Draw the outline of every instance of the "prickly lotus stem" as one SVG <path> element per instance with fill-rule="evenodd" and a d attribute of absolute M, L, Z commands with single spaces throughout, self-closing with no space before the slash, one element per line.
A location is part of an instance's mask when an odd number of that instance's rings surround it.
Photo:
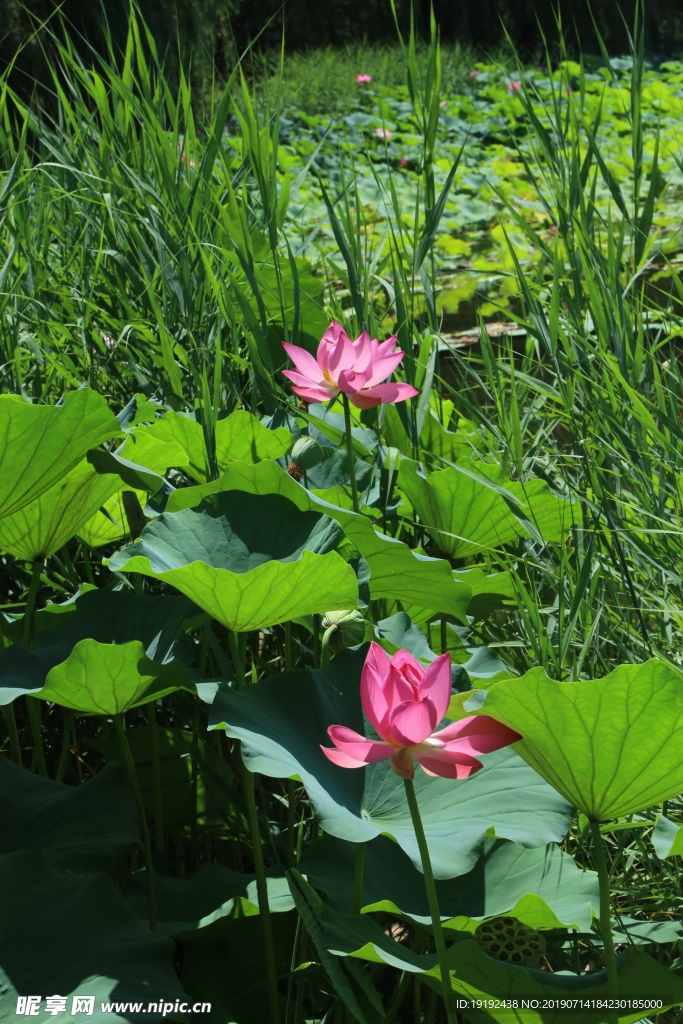
<path fill-rule="evenodd" d="M 365 622 L 360 612 L 355 610 L 329 611 L 322 620 L 322 626 L 325 632 L 322 641 L 322 648 L 326 658 L 330 651 L 336 652 L 345 647 L 353 646 L 362 642 L 365 635 Z"/>

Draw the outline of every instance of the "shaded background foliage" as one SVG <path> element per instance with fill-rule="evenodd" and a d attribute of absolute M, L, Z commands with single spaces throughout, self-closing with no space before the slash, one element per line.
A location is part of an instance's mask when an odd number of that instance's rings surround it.
<path fill-rule="evenodd" d="M 276 0 L 139 0 L 137 7 L 153 34 L 160 53 L 166 55 L 166 68 L 171 78 L 180 60 L 185 68 L 192 66 L 195 80 L 210 78 L 214 69 L 221 77 L 231 70 L 238 52 L 243 52 L 258 36 L 255 52 L 279 49 L 284 23 L 286 48 L 289 53 L 317 47 L 343 46 L 359 42 L 394 44 L 397 36 L 389 0 Z M 107 25 L 116 48 L 125 45 L 129 7 L 126 0 L 103 0 L 97 4 L 77 0 L 0 0 L 0 71 L 13 61 L 11 86 L 26 96 L 49 80 L 45 50 L 50 47 L 48 33 L 39 27 L 46 21 L 58 35 L 62 18 L 81 39 L 80 54 L 87 60 L 88 44 L 100 53 L 106 49 Z M 570 53 L 579 51 L 575 43 L 578 34 L 585 52 L 600 52 L 588 4 L 571 0 L 531 3 L 526 0 L 433 0 L 442 40 L 483 48 L 499 48 L 508 34 L 522 58 L 539 56 L 543 32 L 553 53 L 558 41 L 556 14 L 558 7 Z M 669 54 L 680 48 L 683 32 L 683 11 L 680 0 L 645 0 L 645 47 L 652 53 Z M 637 0 L 592 0 L 593 16 L 610 53 L 626 53 L 629 47 L 628 36 Z M 413 0 L 417 35 L 428 38 L 431 0 Z M 403 33 L 409 31 L 411 0 L 396 0 L 396 12 Z"/>

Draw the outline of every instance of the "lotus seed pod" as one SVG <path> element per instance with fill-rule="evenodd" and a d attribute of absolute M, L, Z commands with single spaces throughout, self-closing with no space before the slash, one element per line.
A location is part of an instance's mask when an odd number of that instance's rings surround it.
<path fill-rule="evenodd" d="M 320 463 L 323 455 L 323 450 L 319 444 L 311 438 L 307 436 L 303 436 L 298 439 L 293 448 L 291 454 L 291 459 L 296 463 L 304 470 L 308 470 L 313 468 Z"/>
<path fill-rule="evenodd" d="M 501 917 L 481 923 L 475 930 L 474 937 L 482 950 L 491 957 L 503 962 L 515 965 L 528 967 L 537 964 L 545 952 L 545 940 L 541 934 L 512 917 Z"/>
<path fill-rule="evenodd" d="M 359 611 L 355 609 L 329 612 L 323 617 L 322 626 L 325 631 L 322 642 L 324 650 L 329 647 L 334 651 L 338 651 L 345 647 L 355 646 L 363 641 L 365 634 L 365 621 Z"/>

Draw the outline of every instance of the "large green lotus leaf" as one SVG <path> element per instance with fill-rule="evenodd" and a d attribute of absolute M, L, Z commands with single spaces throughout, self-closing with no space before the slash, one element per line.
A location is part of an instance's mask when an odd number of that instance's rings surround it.
<path fill-rule="evenodd" d="M 515 1021 L 519 1024 L 592 1024 L 610 1024 L 615 1017 L 575 1006 L 571 1009 L 541 1009 L 544 1000 L 607 999 L 608 989 L 605 969 L 592 975 L 556 974 L 505 964 L 486 955 L 474 940 L 470 938 L 451 944 L 447 950 L 452 985 L 457 997 L 463 1000 L 517 1000 L 517 1007 L 497 1008 L 488 1003 L 485 1009 L 477 1009 L 470 1003 L 458 1007 L 471 1024 L 508 1024 Z M 289 873 L 292 892 L 310 935 L 317 931 L 316 947 L 340 958 L 342 965 L 346 957 L 387 964 L 399 970 L 422 974 L 429 985 L 441 994 L 440 970 L 433 954 L 416 954 L 404 945 L 388 937 L 383 929 L 367 916 L 341 914 L 323 902 L 296 870 Z M 683 1003 L 683 980 L 650 957 L 631 949 L 617 958 L 619 996 L 632 999 L 663 998 L 665 1008 Z M 618 1015 L 619 1024 L 634 1024 L 642 1019 L 643 1010 L 620 1009 Z M 537 1008 L 522 1008 L 522 999 L 537 1000 Z"/>
<path fill-rule="evenodd" d="M 123 490 L 117 490 L 115 494 L 104 502 L 101 507 L 78 529 L 78 537 L 92 547 L 96 547 L 123 542 L 130 532 L 128 520 L 123 501 Z M 140 505 L 144 509 L 148 496 L 148 492 L 141 490 L 131 490 Z"/>
<path fill-rule="evenodd" d="M 413 552 L 406 544 L 377 532 L 366 517 L 329 504 L 305 489 L 274 462 L 265 461 L 253 466 L 240 463 L 232 464 L 219 480 L 200 487 L 178 489 L 170 495 L 167 508 L 170 513 L 192 507 L 214 492 L 238 490 L 263 495 L 284 495 L 302 511 L 323 512 L 338 523 L 366 561 L 371 574 L 369 583 L 371 598 L 390 597 L 449 614 L 463 622 L 472 593 L 470 584 L 457 582 L 448 563 L 442 559 L 435 559 Z"/>
<path fill-rule="evenodd" d="M 683 825 L 675 822 L 662 814 L 658 818 L 654 829 L 651 838 L 657 856 L 661 859 L 683 854 Z"/>
<path fill-rule="evenodd" d="M 128 487 L 154 493 L 163 485 L 163 476 L 170 467 L 186 467 L 190 460 L 185 450 L 176 440 L 163 440 L 152 434 L 151 428 L 138 427 L 114 453 L 99 449 L 89 450 L 87 460 L 100 474 L 117 474 Z"/>
<path fill-rule="evenodd" d="M 255 416 L 243 410 L 237 410 L 216 424 L 216 457 L 219 468 L 223 469 L 232 461 L 255 463 L 265 459 L 276 459 L 285 455 L 292 445 L 292 436 L 286 428 L 281 427 L 271 430 L 263 426 Z M 167 412 L 163 417 L 155 422 L 146 432 L 159 439 L 180 444 L 188 456 L 187 471 L 191 478 L 202 483 L 207 479 L 207 460 L 203 427 L 192 417 L 174 412 Z"/>
<path fill-rule="evenodd" d="M 121 487 L 121 481 L 156 492 L 163 483 L 162 475 L 169 466 L 181 464 L 184 453 L 179 445 L 166 443 L 154 437 L 145 436 L 144 430 L 139 430 L 124 443 L 116 454 L 97 449 L 89 452 L 88 456 L 39 497 L 16 512 L 0 519 L 0 550 L 29 561 L 42 560 L 57 551 L 70 539 L 97 516 L 108 522 L 100 510 Z M 134 465 L 127 456 L 133 454 L 137 460 Z"/>
<path fill-rule="evenodd" d="M 0 835 L 0 854 L 33 850 L 41 852 L 50 866 L 82 873 L 90 873 L 109 869 L 118 855 L 126 851 L 131 844 L 140 841 L 138 818 L 134 798 L 124 769 L 117 765 L 108 765 L 92 779 L 77 787 L 61 784 L 21 768 L 4 758 L 0 758 L 0 815 L 3 825 Z"/>
<path fill-rule="evenodd" d="M 505 964 L 486 955 L 472 938 L 452 945 L 448 952 L 453 987 L 460 996 L 473 1000 L 497 998 L 521 1002 L 522 998 L 539 1000 L 539 1008 L 496 1009 L 478 1010 L 467 1008 L 467 1019 L 473 1024 L 510 1024 L 516 1020 L 520 1024 L 592 1024 L 611 1024 L 615 1017 L 608 1011 L 597 1012 L 589 1008 L 573 1007 L 569 1013 L 567 1009 L 541 1009 L 542 1000 L 590 999 L 606 999 L 609 993 L 605 969 L 592 974 L 549 973 Z M 632 948 L 617 957 L 619 996 L 628 999 L 664 999 L 664 1008 L 683 1003 L 683 980 L 650 956 Z M 624 1006 L 615 1013 L 620 1024 L 635 1024 L 643 1019 L 644 1009 L 634 1010 Z M 433 970 L 425 977 L 431 987 L 440 992 L 439 970 Z"/>
<path fill-rule="evenodd" d="M 399 486 L 406 494 L 439 549 L 453 558 L 460 558 L 490 549 L 497 549 L 535 531 L 546 541 L 560 541 L 572 524 L 581 521 L 580 506 L 555 495 L 545 481 L 539 479 L 517 482 L 506 479 L 501 467 L 467 460 L 459 460 L 457 466 L 433 472 L 426 478 L 421 474 L 418 463 L 402 458 L 399 471 Z M 520 510 L 516 515 L 511 505 Z"/>
<path fill-rule="evenodd" d="M 185 1002 L 187 998 L 173 968 L 175 946 L 171 939 L 151 932 L 136 919 L 109 877 L 101 873 L 84 879 L 51 869 L 38 852 L 26 851 L 0 856 L 0 887 L 4 896 L 0 902 L 0 964 L 10 986 L 0 1001 L 0 1020 L 14 1021 L 18 994 L 68 995 L 67 1012 L 55 1017 L 47 1013 L 43 1002 L 40 1015 L 26 1018 L 41 1024 L 54 1020 L 64 1024 L 75 1019 L 68 1014 L 73 994 L 96 995 L 94 1013 L 81 1018 L 88 1021 L 152 1021 L 162 1019 L 162 1011 L 141 1013 L 120 1009 L 118 1013 L 101 1011 L 100 1001 L 141 1002 L 145 1009 L 150 1001 Z"/>
<path fill-rule="evenodd" d="M 474 647 L 466 646 L 449 624 L 447 635 L 447 649 L 451 655 L 453 683 L 458 690 L 471 690 L 468 676 L 475 679 L 486 679 L 489 685 L 501 678 L 509 678 L 511 674 L 506 666 L 491 648 L 484 646 Z M 374 627 L 374 635 L 390 656 L 402 649 L 407 650 L 416 657 L 428 664 L 438 656 L 431 648 L 423 630 L 416 625 L 405 612 L 398 612 L 376 623 Z"/>
<path fill-rule="evenodd" d="M 238 909 L 239 916 L 255 916 L 260 912 L 255 875 L 235 872 L 220 864 L 212 863 L 201 865 L 191 878 L 185 878 L 155 875 L 155 886 L 157 898 L 159 932 L 172 937 L 181 937 L 185 933 L 213 927 L 214 932 L 221 932 L 226 919 Z M 273 912 L 286 912 L 294 908 L 294 904 L 282 866 L 276 865 L 269 873 L 267 879 L 269 909 Z M 148 899 L 146 873 L 144 869 L 134 872 L 127 882 L 125 893 L 126 901 L 141 922 L 148 920 Z"/>
<path fill-rule="evenodd" d="M 138 640 L 116 645 L 102 644 L 88 638 L 78 643 L 67 660 L 49 671 L 44 688 L 34 695 L 82 714 L 98 714 L 111 716 L 181 689 L 194 690 L 181 664 L 175 661 L 162 666 L 147 657 L 143 646 Z"/>
<path fill-rule="evenodd" d="M 539 667 L 512 681 L 498 683 L 487 693 L 482 707 L 479 693 L 465 704 L 466 712 L 478 702 L 482 712 L 510 725 L 523 736 L 514 749 L 560 793 L 593 820 L 604 821 L 637 812 L 683 793 L 683 674 L 663 662 L 652 659 L 640 665 L 621 665 L 604 678 L 583 682 L 559 682 L 549 679 Z"/>
<path fill-rule="evenodd" d="M 35 500 L 25 505 L 18 511 L 0 519 L 0 550 L 28 561 L 43 560 L 60 549 L 93 515 L 111 496 L 120 484 L 119 476 L 111 474 L 101 475 L 84 459 Z"/>
<path fill-rule="evenodd" d="M 420 860 L 402 781 L 385 762 L 357 770 L 342 769 L 328 761 L 319 745 L 331 745 L 326 731 L 331 724 L 342 724 L 361 732 L 365 730 L 360 699 L 360 676 L 368 646 L 339 652 L 325 669 L 313 672 L 288 672 L 238 691 L 221 686 L 213 702 L 209 727 L 224 727 L 229 736 L 242 740 L 242 754 L 250 770 L 274 777 L 301 776 L 321 826 L 332 835 L 355 842 L 365 842 L 384 832 L 393 836 L 417 866 Z M 450 878 L 473 868 L 489 829 L 528 848 L 562 840 L 571 820 L 572 808 L 512 751 L 506 749 L 484 756 L 484 768 L 469 779 L 456 781 L 430 777 L 418 770 L 415 783 L 435 872 L 439 878 Z"/>
<path fill-rule="evenodd" d="M 485 442 L 485 438 L 472 421 L 461 419 L 455 431 L 449 431 L 443 426 L 434 410 L 429 408 L 425 416 L 420 436 L 420 445 L 425 453 L 453 462 L 461 458 L 467 458 Z M 387 445 L 397 448 L 403 453 L 408 454 L 412 453 L 412 446 L 400 418 L 398 411 L 394 406 L 387 405 L 383 427 L 383 436 Z"/>
<path fill-rule="evenodd" d="M 302 512 L 284 496 L 231 491 L 208 495 L 196 510 L 187 508 L 175 513 L 164 513 L 144 529 L 139 541 L 116 554 L 108 563 L 112 570 L 137 571 L 171 584 L 232 631 L 247 631 L 313 613 L 355 607 L 358 600 L 357 580 L 352 568 L 333 549 L 344 536 L 336 523 L 319 512 Z"/>
<path fill-rule="evenodd" d="M 458 569 L 453 572 L 457 581 L 467 583 L 472 587 L 473 595 L 466 613 L 478 620 L 484 619 L 495 609 L 513 605 L 518 599 L 510 573 L 506 571 L 488 574 L 480 567 L 473 567 L 466 569 Z"/>
<path fill-rule="evenodd" d="M 599 911 L 599 887 L 596 873 L 580 871 L 571 857 L 554 844 L 534 849 L 526 849 L 508 840 L 486 838 L 480 858 L 470 871 L 457 878 L 436 882 L 441 919 L 464 917 L 479 921 L 502 915 L 512 916 L 535 929 L 570 927 L 585 931 L 590 930 L 594 910 Z M 385 837 L 379 837 L 366 844 L 363 879 L 362 906 L 365 911 L 387 911 L 407 916 L 428 927 L 431 919 L 423 878 L 397 844 Z M 311 884 L 327 894 L 329 905 L 342 913 L 352 913 L 354 898 L 354 876 L 356 845 L 331 836 L 323 836 L 305 851 L 298 865 Z"/>
<path fill-rule="evenodd" d="M 121 432 L 118 420 L 108 408 L 103 398 L 88 389 L 84 388 L 66 395 L 61 405 L 52 407 L 32 404 L 15 395 L 0 395 L 0 478 L 2 485 L 0 496 L 0 517 L 11 515 L 37 498 L 56 483 L 83 459 L 88 449 Z"/>
<path fill-rule="evenodd" d="M 64 678 L 68 679 L 72 668 L 79 674 L 84 668 L 83 658 L 96 659 L 86 663 L 96 665 L 111 652 L 114 664 L 126 665 L 126 677 L 139 688 L 138 662 L 148 675 L 168 684 L 174 676 L 187 685 L 181 663 L 188 662 L 194 657 L 182 632 L 183 622 L 197 610 L 186 598 L 138 595 L 122 591 L 90 590 L 75 599 L 75 613 L 58 616 L 56 627 L 41 630 L 31 651 L 15 643 L 0 652 L 0 704 L 6 704 L 25 693 L 36 693 Z M 128 647 L 124 656 L 114 648 L 136 642 L 138 647 Z M 100 681 L 88 680 L 89 688 L 99 688 Z"/>

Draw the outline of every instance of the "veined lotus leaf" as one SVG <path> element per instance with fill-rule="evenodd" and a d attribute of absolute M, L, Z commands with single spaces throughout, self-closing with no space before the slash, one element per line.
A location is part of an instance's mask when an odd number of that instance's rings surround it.
<path fill-rule="evenodd" d="M 481 712 L 506 723 L 523 735 L 513 748 L 562 795 L 594 821 L 604 821 L 631 814 L 683 793 L 683 673 L 653 658 L 640 665 L 621 665 L 602 679 L 578 682 L 559 682 L 549 679 L 539 667 L 512 681 L 498 682 L 486 695 L 483 705 L 477 694 L 466 703 L 465 710 L 478 702 Z"/>
<path fill-rule="evenodd" d="M 333 550 L 344 536 L 340 526 L 320 511 L 301 512 L 294 503 L 280 495 L 260 495 L 234 490 L 210 495 L 196 508 L 161 515 L 144 529 L 138 542 L 125 548 L 108 561 L 111 569 L 140 572 L 171 584 L 232 631 L 246 631 L 316 612 L 355 607 L 358 599 L 357 580 L 352 568 Z"/>
<path fill-rule="evenodd" d="M 0 651 L 0 704 L 8 703 L 25 693 L 31 693 L 82 711 L 97 712 L 103 704 L 117 709 L 106 712 L 112 714 L 122 709 L 121 702 L 131 706 L 161 694 L 157 692 L 159 685 L 166 692 L 189 683 L 182 665 L 193 658 L 182 631 L 183 621 L 197 611 L 185 598 L 136 595 L 121 591 L 91 590 L 76 599 L 76 613 L 64 617 L 64 623 L 41 631 L 31 651 L 16 643 Z M 84 672 L 94 673 L 88 679 L 82 677 Z M 111 673 L 117 672 L 116 685 Z"/>
<path fill-rule="evenodd" d="M 571 1019 L 572 1024 L 606 1024 L 616 1018 L 620 1024 L 637 1024 L 644 1011 L 625 1007 L 612 1017 L 589 1008 L 573 1007 L 570 1015 L 565 1008 L 543 1009 L 543 1000 L 604 999 L 609 995 L 605 969 L 589 974 L 552 973 L 506 964 L 488 956 L 472 938 L 452 943 L 447 949 L 452 985 L 457 997 L 468 1000 L 467 1020 L 475 1024 L 560 1024 Z M 366 915 L 343 915 L 324 902 L 296 869 L 287 874 L 296 905 L 320 955 L 340 958 L 339 971 L 347 957 L 388 964 L 399 970 L 423 974 L 424 979 L 436 992 L 441 992 L 440 970 L 434 954 L 418 954 L 388 936 L 383 928 Z M 617 957 L 619 996 L 629 1000 L 663 998 L 665 1008 L 683 1003 L 683 980 L 648 955 L 629 949 Z M 517 1001 L 517 1007 L 498 1007 L 489 1002 L 479 1011 L 470 1001 Z M 532 1003 L 531 1007 L 523 1006 L 522 999 Z"/>
<path fill-rule="evenodd" d="M 0 856 L 0 883 L 4 895 L 0 907 L 0 950 L 5 984 L 0 999 L 0 1020 L 14 1020 L 18 994 L 34 993 L 67 995 L 69 1009 L 73 995 L 95 996 L 95 1011 L 86 1018 L 99 1024 L 109 1021 L 124 1023 L 130 1020 L 129 1012 L 105 1012 L 100 1010 L 100 1001 L 140 1002 L 146 1007 L 150 1001 L 185 1001 L 187 997 L 173 968 L 175 946 L 171 939 L 152 932 L 138 921 L 109 877 L 103 873 L 81 878 L 49 868 L 39 853 L 30 851 Z M 162 1009 L 145 1014 L 145 1021 L 162 1020 Z M 40 1020 L 55 1019 L 44 1013 L 44 1002 Z"/>
<path fill-rule="evenodd" d="M 176 442 L 162 440 L 154 436 L 145 427 L 139 427 L 114 454 L 101 449 L 89 451 L 88 460 L 98 473 L 114 473 L 127 485 L 124 490 L 131 490 L 141 508 L 145 507 L 149 493 L 155 493 L 162 485 L 164 476 L 170 467 L 185 467 L 188 463 L 188 457 L 184 449 Z M 123 496 L 124 491 L 119 484 L 116 490 L 78 530 L 78 536 L 88 544 L 94 546 L 123 541 L 130 531 Z"/>
<path fill-rule="evenodd" d="M 86 460 L 82 461 L 67 473 L 54 485 L 16 512 L 0 519 L 0 550 L 29 561 L 43 560 L 57 551 L 84 525 L 111 496 L 120 485 L 120 478 L 114 474 L 100 475 Z"/>
<path fill-rule="evenodd" d="M 662 814 L 658 818 L 651 837 L 656 854 L 661 859 L 683 854 L 683 825 L 675 822 Z"/>
<path fill-rule="evenodd" d="M 0 479 L 3 485 L 0 500 L 0 517 L 13 514 L 48 490 L 83 459 L 88 449 L 120 433 L 120 424 L 101 396 L 85 388 L 66 395 L 61 405 L 52 407 L 33 404 L 16 395 L 0 395 L 0 436 L 3 440 L 0 456 Z"/>
<path fill-rule="evenodd" d="M 123 490 L 118 490 L 78 529 L 78 537 L 90 546 L 95 547 L 113 543 L 122 542 L 129 534 L 129 524 L 124 503 Z M 132 490 L 125 488 L 129 493 L 134 495 L 143 510 L 149 494 L 146 490 Z"/>
<path fill-rule="evenodd" d="M 323 671 L 283 673 L 239 691 L 221 686 L 213 702 L 209 728 L 225 728 L 227 735 L 242 740 L 242 755 L 249 769 L 273 777 L 301 777 L 323 830 L 355 843 L 367 841 L 384 832 L 392 836 L 418 867 L 420 859 L 402 781 L 385 762 L 357 770 L 341 769 L 326 758 L 319 746 L 330 744 L 326 729 L 333 724 L 343 724 L 362 733 L 365 729 L 360 697 L 360 674 L 368 648 L 364 645 L 356 650 L 341 650 Z M 483 756 L 484 767 L 469 779 L 456 781 L 430 777 L 417 770 L 415 784 L 436 877 L 449 878 L 472 869 L 483 847 L 486 832 L 493 827 L 496 836 L 511 839 L 525 847 L 545 846 L 549 841 L 561 841 L 571 821 L 572 808 L 511 750 L 505 749 Z"/>
<path fill-rule="evenodd" d="M 460 459 L 455 466 L 433 472 L 427 478 L 422 474 L 417 463 L 405 458 L 400 461 L 399 486 L 405 493 L 439 549 L 454 559 L 501 547 L 517 540 L 519 536 L 539 535 L 546 541 L 561 541 L 573 524 L 581 521 L 581 506 L 554 494 L 545 481 L 538 479 L 516 482 L 506 479 L 501 467 Z"/>
<path fill-rule="evenodd" d="M 430 407 L 426 412 L 420 435 L 420 446 L 426 454 L 438 457 L 453 462 L 461 458 L 470 458 L 485 442 L 485 438 L 472 421 L 461 419 L 456 430 L 450 431 L 442 425 L 435 410 Z M 387 405 L 383 428 L 383 435 L 387 444 L 398 449 L 407 455 L 413 450 L 397 409 L 391 405 Z"/>
<path fill-rule="evenodd" d="M 159 918 L 159 932 L 174 937 L 180 937 L 185 933 L 211 928 L 218 933 L 230 914 L 234 915 L 235 905 L 239 906 L 240 916 L 256 916 L 259 912 L 259 906 L 255 875 L 235 872 L 219 863 L 201 864 L 191 878 L 170 877 L 156 874 L 155 881 Z M 269 910 L 274 913 L 290 911 L 294 906 L 282 865 L 275 865 L 273 869 L 268 869 L 267 885 Z M 148 921 L 148 898 L 145 868 L 135 872 L 128 881 L 124 895 L 127 903 L 141 922 Z"/>
<path fill-rule="evenodd" d="M 436 883 L 442 920 L 463 917 L 479 921 L 502 915 L 512 916 L 535 929 L 570 927 L 585 931 L 590 929 L 594 912 L 599 913 L 599 887 L 596 873 L 580 871 L 571 857 L 554 844 L 534 849 L 526 849 L 508 840 L 486 838 L 480 857 L 470 871 L 458 877 Z M 423 878 L 402 850 L 388 838 L 381 836 L 366 844 L 363 879 L 362 906 L 364 910 L 402 914 L 429 928 L 431 919 Z M 312 885 L 326 893 L 329 905 L 341 913 L 352 913 L 354 893 L 355 844 L 330 836 L 323 836 L 304 851 L 298 866 Z"/>
<path fill-rule="evenodd" d="M 67 660 L 49 671 L 44 687 L 35 696 L 71 709 L 80 714 L 97 714 L 112 716 L 183 688 L 193 690 L 183 667 L 175 661 L 161 666 L 147 657 L 143 645 L 138 641 L 112 645 L 99 643 L 91 638 L 78 642 Z"/>
<path fill-rule="evenodd" d="M 176 444 L 169 444 L 145 435 L 141 429 L 136 445 L 131 436 L 115 454 L 99 449 L 89 451 L 87 457 L 46 491 L 19 511 L 0 519 L 0 550 L 29 561 L 42 560 L 59 550 L 73 535 L 87 533 L 87 524 L 98 517 L 110 527 L 109 534 L 116 527 L 99 511 L 120 488 L 122 479 L 132 485 L 155 491 L 164 483 L 161 476 L 169 466 L 178 464 L 178 459 L 184 457 L 184 451 Z M 137 461 L 135 465 L 125 456 L 135 454 Z M 122 534 L 114 531 L 114 539 Z"/>
<path fill-rule="evenodd" d="M 244 410 L 237 410 L 216 423 L 216 457 L 219 468 L 223 469 L 232 461 L 255 463 L 265 459 L 276 459 L 285 455 L 292 445 L 292 436 L 286 428 L 280 427 L 272 430 L 264 427 L 256 417 Z M 187 471 L 191 478 L 201 483 L 207 479 L 207 458 L 202 425 L 192 417 L 175 412 L 168 412 L 145 432 L 161 440 L 179 443 L 187 454 Z"/>
<path fill-rule="evenodd" d="M 274 462 L 265 461 L 253 466 L 240 463 L 233 463 L 219 480 L 199 487 L 178 489 L 169 497 L 168 512 L 174 512 L 197 505 L 206 495 L 219 491 L 237 490 L 264 495 L 284 495 L 302 511 L 322 512 L 337 522 L 367 562 L 371 574 L 369 583 L 371 598 L 392 597 L 424 607 L 435 608 L 465 622 L 465 611 L 473 593 L 469 584 L 457 582 L 448 563 L 444 560 L 417 554 L 400 541 L 377 532 L 367 518 L 330 504 L 310 493 Z"/>
<path fill-rule="evenodd" d="M 23 851 L 39 851 L 51 867 L 87 874 L 111 868 L 117 856 L 123 853 L 134 843 L 141 843 L 138 819 L 133 793 L 124 768 L 110 763 L 93 778 L 76 787 L 61 784 L 21 768 L 0 757 L 0 814 L 4 826 L 0 835 L 0 855 Z"/>

